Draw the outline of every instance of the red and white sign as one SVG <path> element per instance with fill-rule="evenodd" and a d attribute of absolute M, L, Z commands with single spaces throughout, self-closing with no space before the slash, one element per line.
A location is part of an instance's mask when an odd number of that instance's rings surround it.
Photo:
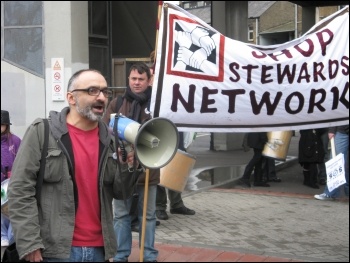
<path fill-rule="evenodd" d="M 326 127 L 348 124 L 349 120 L 349 13 L 347 7 L 322 20 L 301 37 L 280 45 L 264 46 L 254 45 L 234 40 L 226 37 L 197 17 L 175 5 L 163 3 L 157 46 L 155 75 L 150 109 L 153 117 L 164 117 L 174 122 L 180 131 L 211 132 L 246 132 L 295 130 Z"/>
<path fill-rule="evenodd" d="M 62 58 L 51 58 L 51 63 L 52 85 L 51 83 L 52 89 L 52 100 L 55 101 L 63 101 L 65 100 L 64 87 L 64 59 Z"/>

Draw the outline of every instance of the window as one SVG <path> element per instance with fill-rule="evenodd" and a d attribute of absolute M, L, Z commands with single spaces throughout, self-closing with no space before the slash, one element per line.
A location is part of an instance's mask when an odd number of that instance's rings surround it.
<path fill-rule="evenodd" d="M 204 1 L 198 1 L 197 3 L 197 7 L 203 7 L 204 5 Z"/>
<path fill-rule="evenodd" d="M 190 4 L 190 8 L 196 8 L 197 6 L 197 1 L 191 1 Z"/>
<path fill-rule="evenodd" d="M 110 34 L 109 21 L 109 17 L 110 5 L 108 1 L 88 1 L 88 10 L 89 32 L 89 66 L 100 71 L 106 79 L 108 83 L 111 83 L 111 79 L 110 46 L 109 36 Z"/>
<path fill-rule="evenodd" d="M 254 41 L 254 33 L 253 26 L 248 26 L 248 41 Z"/>
<path fill-rule="evenodd" d="M 101 38 L 107 38 L 108 34 L 108 10 L 107 1 L 89 1 L 88 9 L 89 19 L 89 32 L 90 36 L 95 36 Z"/>
<path fill-rule="evenodd" d="M 44 75 L 43 68 L 43 24 L 42 26 L 43 6 L 42 1 L 1 1 L 1 13 L 3 20 L 1 31 L 2 37 L 1 53 L 2 59 L 16 66 L 41 77 Z"/>

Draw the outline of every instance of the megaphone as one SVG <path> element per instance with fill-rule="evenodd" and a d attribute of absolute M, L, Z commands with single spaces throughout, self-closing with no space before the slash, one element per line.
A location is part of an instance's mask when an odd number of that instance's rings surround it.
<path fill-rule="evenodd" d="M 168 164 L 173 158 L 177 152 L 179 137 L 177 127 L 168 119 L 159 117 L 151 119 L 143 124 L 142 125 L 137 122 L 122 115 L 111 114 L 109 127 L 113 129 L 115 120 L 117 120 L 117 131 L 119 139 L 126 141 L 134 145 L 136 156 L 141 165 L 147 168 L 152 169 L 160 168 Z"/>

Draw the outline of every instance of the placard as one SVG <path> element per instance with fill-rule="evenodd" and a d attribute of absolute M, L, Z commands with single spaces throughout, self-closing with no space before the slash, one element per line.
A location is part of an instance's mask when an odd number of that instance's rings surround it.
<path fill-rule="evenodd" d="M 330 192 L 342 185 L 346 183 L 345 174 L 344 159 L 344 155 L 341 153 L 334 158 L 333 158 L 325 163 L 326 167 L 327 177 L 327 185 L 328 189 Z"/>

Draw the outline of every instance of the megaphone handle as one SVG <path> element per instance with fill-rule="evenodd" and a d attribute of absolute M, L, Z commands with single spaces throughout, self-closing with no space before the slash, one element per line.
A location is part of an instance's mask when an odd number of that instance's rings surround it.
<path fill-rule="evenodd" d="M 125 162 L 126 162 L 127 156 L 127 154 L 124 143 L 122 142 L 124 141 L 120 141 L 119 145 L 120 145 L 121 152 L 122 156 L 122 161 Z"/>
<path fill-rule="evenodd" d="M 146 217 L 147 208 L 148 198 L 148 194 L 149 176 L 149 169 L 146 169 L 145 176 L 145 185 L 143 202 L 143 206 L 142 225 L 141 239 L 140 252 L 140 262 L 143 262 L 144 246 L 145 239 Z"/>
<path fill-rule="evenodd" d="M 116 149 L 116 154 L 118 157 L 117 151 L 118 153 L 118 144 L 121 150 L 122 158 L 123 163 L 124 162 L 126 162 L 127 156 L 123 142 L 120 139 L 119 141 L 118 132 L 118 122 L 119 116 L 116 112 L 114 119 L 115 118 L 114 122 L 113 131 L 115 137 Z"/>

